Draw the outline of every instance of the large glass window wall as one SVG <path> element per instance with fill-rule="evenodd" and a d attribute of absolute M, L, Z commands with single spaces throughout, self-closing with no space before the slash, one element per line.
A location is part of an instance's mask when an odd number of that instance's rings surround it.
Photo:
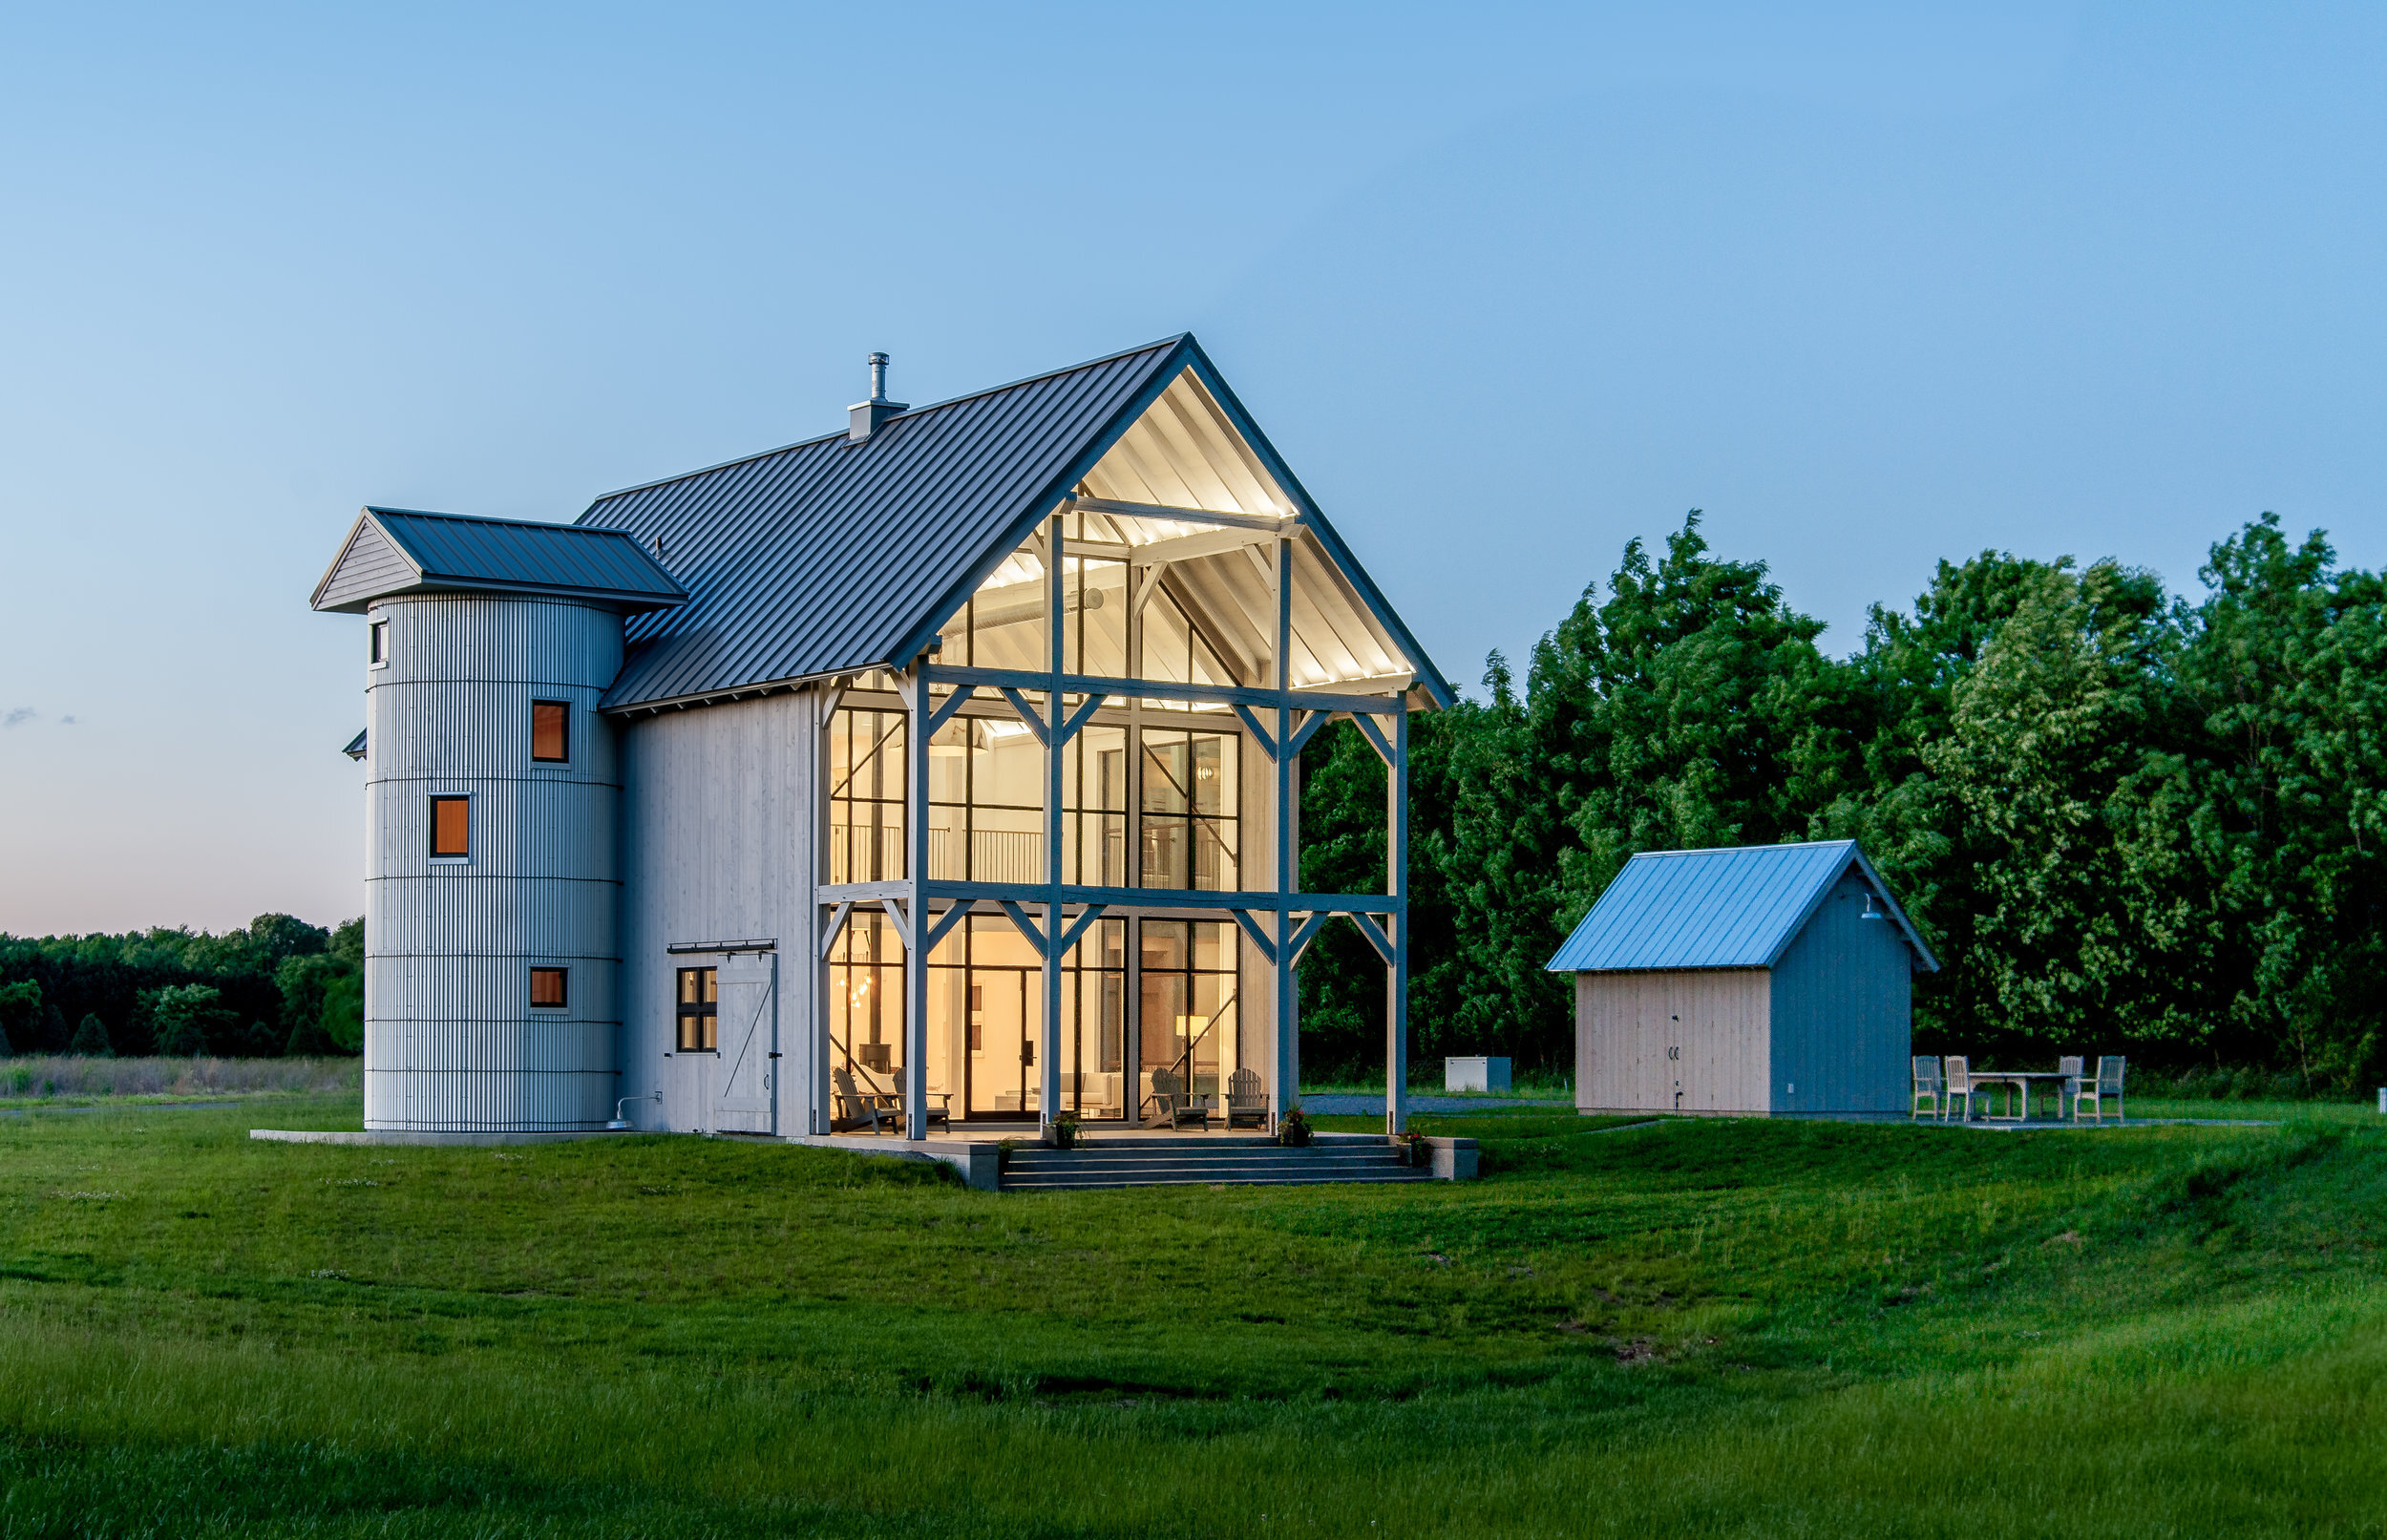
<path fill-rule="evenodd" d="M 1141 730 L 1142 767 L 1140 817 L 1142 854 L 1139 887 L 1218 892 L 1237 891 L 1240 812 L 1239 737 L 1233 734 L 1146 727 Z"/>
<path fill-rule="evenodd" d="M 829 962 L 829 1026 L 832 1085 L 839 1094 L 893 1096 L 900 1091 L 905 1067 L 903 1020 L 903 950 L 898 934 L 883 913 L 857 910 L 851 914 L 831 952 Z M 933 1092 L 948 1090 L 936 1055 L 931 1055 L 930 1087 Z"/>
<path fill-rule="evenodd" d="M 1149 1108 L 1154 1071 L 1171 1071 L 1190 1095 L 1218 1110 L 1231 1074 L 1243 1064 L 1236 967 L 1238 939 L 1233 923 L 1199 920 L 1165 920 L 1147 918 L 1139 921 L 1138 1083 L 1143 1104 Z"/>
<path fill-rule="evenodd" d="M 953 1065 L 954 1116 L 980 1121 L 1007 1121 L 1040 1116 L 1043 979 L 1041 960 L 1005 915 L 971 915 L 930 955 L 928 1028 L 932 1080 L 940 1065 Z M 1065 958 L 1060 1058 L 1061 1108 L 1089 1119 L 1117 1120 L 1127 1115 L 1126 920 L 1098 919 Z"/>
<path fill-rule="evenodd" d="M 905 717 L 898 710 L 841 709 L 834 713 L 828 732 L 829 835 L 825 880 L 834 884 L 899 880 L 905 875 Z"/>

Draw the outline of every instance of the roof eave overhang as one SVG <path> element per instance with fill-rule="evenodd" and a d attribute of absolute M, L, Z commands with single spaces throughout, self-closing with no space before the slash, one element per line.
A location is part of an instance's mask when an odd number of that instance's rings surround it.
<path fill-rule="evenodd" d="M 766 696 L 791 693 L 808 686 L 829 683 L 843 677 L 894 666 L 884 663 L 871 663 L 833 670 L 665 697 L 618 702 L 601 699 L 597 708 L 602 713 L 623 719 L 725 705 Z"/>
<path fill-rule="evenodd" d="M 512 598 L 551 598 L 600 606 L 629 614 L 672 608 L 687 601 L 686 596 L 671 598 L 621 591 L 552 585 L 425 577 L 412 583 L 390 588 L 336 605 L 315 605 L 321 613 L 365 613 L 371 604 L 390 599 L 433 596 Z"/>

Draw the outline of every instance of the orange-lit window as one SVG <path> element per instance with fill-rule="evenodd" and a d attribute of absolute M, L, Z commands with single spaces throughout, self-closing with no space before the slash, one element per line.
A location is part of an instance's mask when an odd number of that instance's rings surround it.
<path fill-rule="evenodd" d="M 430 799 L 431 854 L 433 857 L 465 857 L 470 855 L 470 797 L 460 796 L 434 796 Z"/>
<path fill-rule="evenodd" d="M 561 1008 L 566 1005 L 567 969 L 552 967 L 534 967 L 530 970 L 530 1002 L 533 1007 Z"/>
<path fill-rule="evenodd" d="M 717 969 L 709 967 L 677 969 L 678 997 L 677 1009 L 679 1052 L 708 1052 L 717 1050 Z"/>
<path fill-rule="evenodd" d="M 533 701 L 532 759 L 539 762 L 560 763 L 568 759 L 568 703 L 553 701 Z"/>

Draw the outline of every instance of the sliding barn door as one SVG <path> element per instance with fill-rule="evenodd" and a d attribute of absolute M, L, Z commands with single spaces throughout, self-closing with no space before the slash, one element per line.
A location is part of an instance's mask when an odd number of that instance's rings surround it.
<path fill-rule="evenodd" d="M 714 1081 L 714 1127 L 723 1131 L 776 1133 L 778 1046 L 775 959 L 768 955 L 732 957 L 725 960 L 719 971 L 718 1059 Z"/>

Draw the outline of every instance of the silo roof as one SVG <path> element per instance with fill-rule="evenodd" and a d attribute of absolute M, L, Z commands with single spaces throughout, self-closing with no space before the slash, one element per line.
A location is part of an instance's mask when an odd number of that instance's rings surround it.
<path fill-rule="evenodd" d="M 1841 876 L 1853 866 L 1861 873 L 1912 950 L 1919 969 L 1935 972 L 1939 964 L 1854 840 L 1649 853 L 1634 855 L 1547 964 L 1549 971 L 1595 972 L 1772 967 Z"/>
<path fill-rule="evenodd" d="M 375 600 L 408 593 L 485 592 L 565 596 L 602 602 L 626 611 L 651 610 L 684 603 L 687 594 L 632 538 L 616 531 L 586 529 L 544 521 L 513 520 L 368 506 L 362 513 L 312 596 L 314 609 L 356 613 Z"/>

